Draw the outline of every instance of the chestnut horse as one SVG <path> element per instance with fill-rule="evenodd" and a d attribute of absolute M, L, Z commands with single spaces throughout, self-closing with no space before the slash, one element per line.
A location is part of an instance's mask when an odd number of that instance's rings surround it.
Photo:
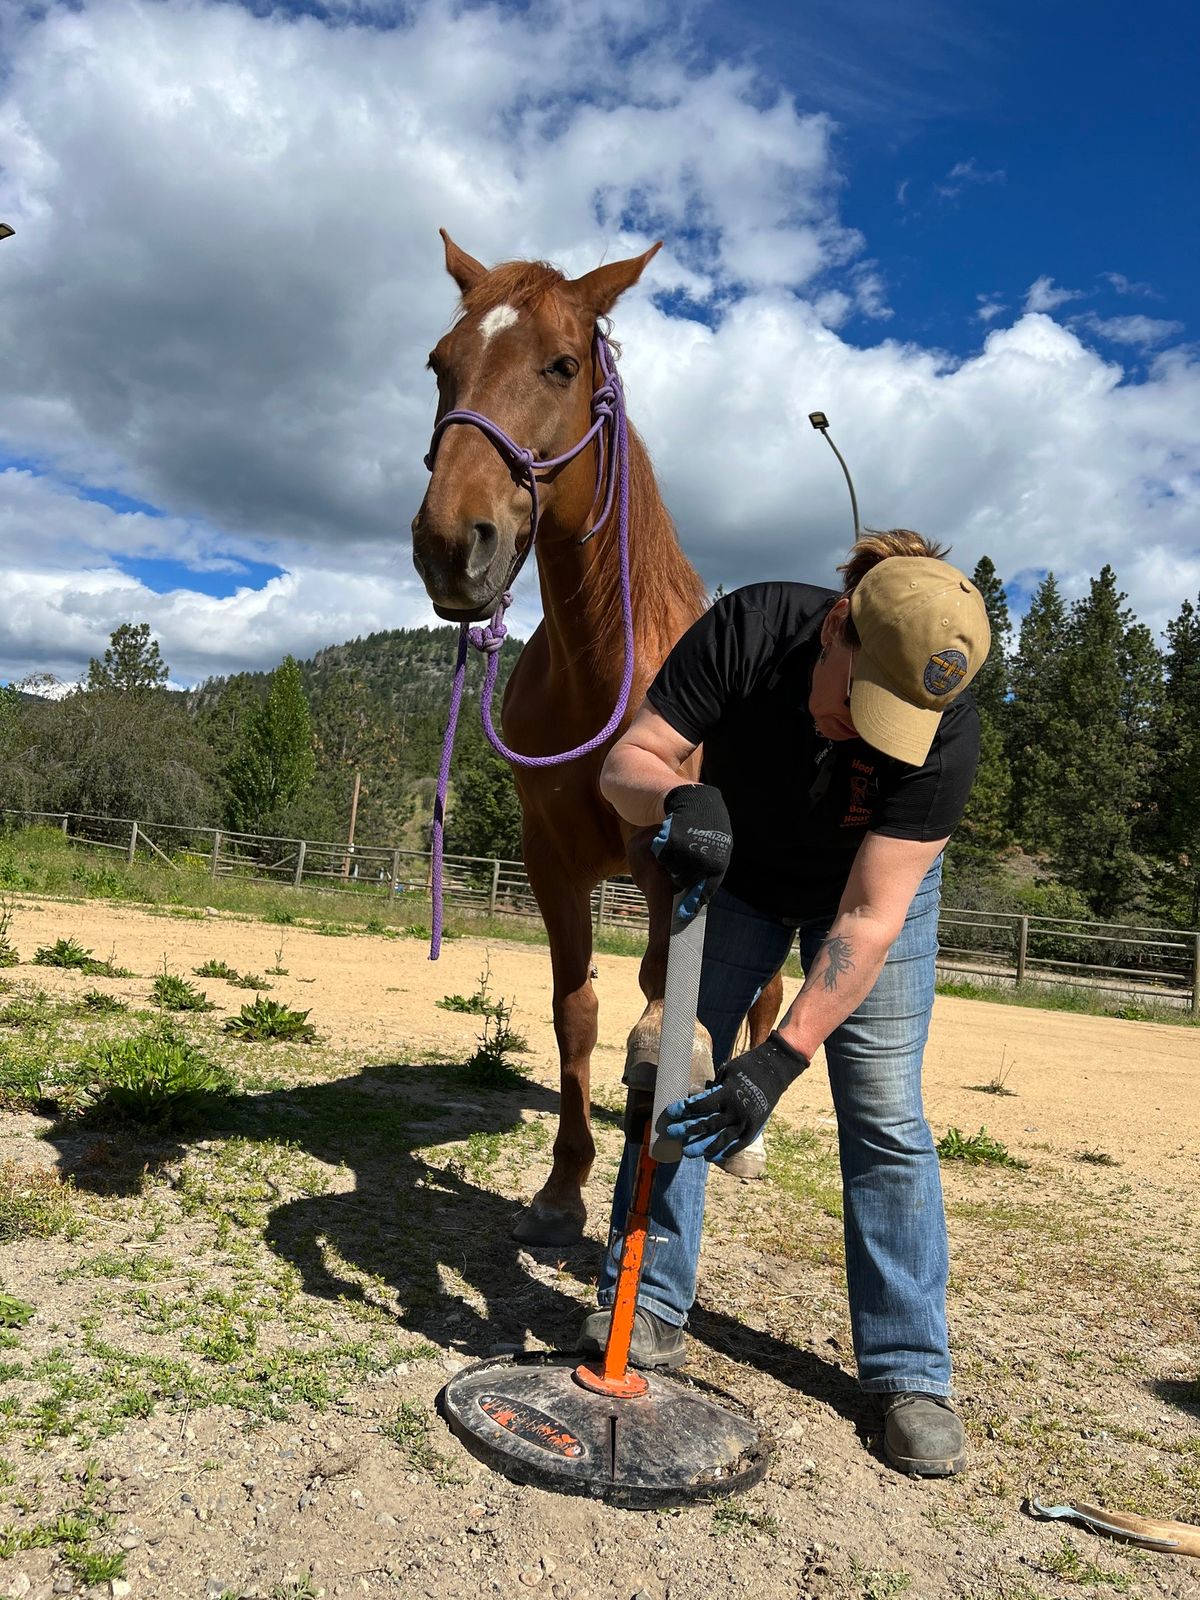
<path fill-rule="evenodd" d="M 553 1017 L 561 1068 L 560 1118 L 551 1173 L 514 1235 L 530 1244 L 565 1244 L 579 1238 L 586 1216 L 581 1190 L 594 1159 L 589 1100 L 590 1057 L 597 1038 L 597 1003 L 590 978 L 592 955 L 591 891 L 603 879 L 628 870 L 646 897 L 651 928 L 639 979 L 650 1009 L 663 995 L 672 889 L 648 848 L 654 832 L 625 824 L 600 794 L 598 780 L 607 745 L 561 766 L 513 769 L 522 809 L 524 864 L 548 932 L 553 974 Z M 438 418 L 465 409 L 490 419 L 541 461 L 563 455 L 589 431 L 592 394 L 601 382 L 595 343 L 597 327 L 661 246 L 570 280 L 543 262 L 511 262 L 488 270 L 443 233 L 446 269 L 462 292 L 460 315 L 428 358 L 438 384 Z M 617 704 L 623 669 L 622 604 L 618 567 L 616 507 L 587 539 L 602 446 L 596 440 L 571 461 L 540 476 L 536 547 L 544 619 L 521 652 L 504 693 L 503 739 L 522 755 L 550 755 L 592 739 Z M 530 536 L 532 496 L 488 438 L 475 427 L 448 428 L 439 441 L 427 492 L 412 525 L 414 562 L 439 616 L 460 623 L 491 618 Z M 708 603 L 698 575 L 683 555 L 641 439 L 629 428 L 629 563 L 635 646 L 634 677 L 626 723 L 670 648 Z M 779 1008 L 778 978 L 756 1007 L 751 1038 L 765 1037 Z M 699 762 L 695 755 L 680 777 L 695 780 Z"/>

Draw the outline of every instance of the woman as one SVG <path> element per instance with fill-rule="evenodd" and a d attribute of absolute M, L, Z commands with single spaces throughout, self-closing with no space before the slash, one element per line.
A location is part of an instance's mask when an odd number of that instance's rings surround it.
<path fill-rule="evenodd" d="M 945 1305 L 948 1254 L 938 1161 L 921 1102 L 921 1064 L 933 998 L 942 851 L 962 814 L 978 762 L 978 717 L 966 687 L 989 654 L 990 630 L 983 598 L 937 547 L 907 529 L 862 536 L 844 565 L 842 593 L 800 584 L 761 584 L 728 594 L 692 626 L 664 663 L 641 709 L 606 761 L 600 786 L 622 818 L 660 827 L 654 846 L 660 862 L 693 904 L 710 902 L 698 1015 L 713 1037 L 716 1084 L 670 1108 L 671 1134 L 684 1140 L 684 1160 L 659 1170 L 651 1210 L 659 1242 L 642 1277 L 632 1359 L 642 1366 L 678 1366 L 685 1358 L 684 1329 L 694 1297 L 708 1165 L 757 1139 L 781 1095 L 823 1043 L 838 1120 L 849 1298 L 860 1384 L 882 1398 L 885 1454 L 900 1471 L 931 1477 L 961 1471 L 967 1459 L 962 1424 L 952 1410 Z M 798 934 L 806 981 L 774 1033 L 755 1050 L 728 1060 L 739 1028 L 760 987 L 781 965 Z M 594 1353 L 604 1345 L 616 1279 L 611 1251 L 580 1347 Z M 613 1227 L 618 1233 L 627 1213 L 637 1152 L 627 1145 L 614 1198 Z M 701 784 L 678 784 L 679 765 L 703 743 Z"/>

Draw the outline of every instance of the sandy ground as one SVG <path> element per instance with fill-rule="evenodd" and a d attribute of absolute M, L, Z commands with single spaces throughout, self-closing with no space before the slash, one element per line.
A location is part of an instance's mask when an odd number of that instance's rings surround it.
<path fill-rule="evenodd" d="M 456 939 L 433 966 L 419 942 L 281 928 L 215 916 L 191 921 L 117 906 L 21 900 L 12 932 L 26 964 L 37 946 L 69 934 L 138 975 L 103 981 L 26 965 L 2 975 L 19 993 L 35 984 L 66 998 L 96 984 L 141 1006 L 162 963 L 183 974 L 210 957 L 256 973 L 280 965 L 271 996 L 310 1012 L 324 1043 L 309 1052 L 244 1047 L 233 1065 L 265 1085 L 236 1129 L 218 1123 L 162 1144 L 18 1111 L 0 1118 L 0 1166 L 70 1177 L 89 1206 L 78 1237 L 20 1238 L 4 1248 L 0 1288 L 37 1306 L 0 1381 L 0 1532 L 74 1506 L 86 1490 L 108 1518 L 104 1539 L 129 1553 L 124 1577 L 88 1592 L 146 1599 L 405 1595 L 444 1600 L 536 1590 L 554 1600 L 702 1600 L 739 1590 L 777 1600 L 1060 1600 L 1085 1592 L 1176 1600 L 1200 1596 L 1200 1566 L 1030 1521 L 1023 1498 L 1087 1499 L 1200 1522 L 1200 1436 L 1196 1181 L 1200 1164 L 1200 1032 L 939 998 L 926 1059 L 926 1107 L 935 1131 L 989 1129 L 1028 1169 L 944 1167 L 952 1251 L 950 1305 L 959 1400 L 972 1445 L 971 1472 L 947 1483 L 902 1480 L 880 1458 L 876 1414 L 855 1388 L 845 1303 L 832 1108 L 823 1072 L 812 1071 L 791 1092 L 767 1182 L 713 1181 L 688 1372 L 735 1395 L 778 1445 L 767 1482 L 735 1504 L 645 1515 L 510 1484 L 463 1455 L 432 1409 L 447 1374 L 497 1350 L 564 1348 L 592 1296 L 620 1139 L 617 1117 L 625 1035 L 642 1008 L 633 959 L 597 956 L 601 1040 L 595 1056 L 598 1155 L 584 1244 L 556 1253 L 519 1251 L 507 1232 L 547 1171 L 557 1074 L 545 949 Z M 236 1399 L 186 1401 L 120 1362 L 171 1355 L 216 1380 L 245 1369 L 252 1321 L 259 1353 L 328 1351 L 328 1373 L 349 1372 L 335 1400 L 289 1391 L 265 1423 Z M 469 1056 L 479 1019 L 438 1009 L 441 997 L 472 992 L 490 963 L 490 993 L 513 1001 L 532 1076 L 515 1091 L 476 1093 L 435 1064 Z M 39 1600 L 73 1591 L 61 1544 L 0 1556 L 0 1594 Z M 214 1054 L 226 1049 L 219 1023 L 250 997 L 218 980 L 198 980 L 221 1010 L 188 1026 Z M 55 1407 L 109 1408 L 110 1427 L 30 1424 Z M 155 1259 L 163 1276 L 113 1281 L 112 1256 Z M 146 1388 L 147 1403 L 113 1406 L 112 1394 Z M 978 1092 L 1003 1070 L 1011 1097 Z"/>
<path fill-rule="evenodd" d="M 436 964 L 421 941 L 362 935 L 337 937 L 221 917 L 195 921 L 92 902 L 85 905 L 27 902 L 17 923 L 16 942 L 28 960 L 36 946 L 71 933 L 102 958 L 115 949 L 119 963 L 149 977 L 167 965 L 184 974 L 214 955 L 241 971 L 286 965 L 290 975 L 273 980 L 272 997 L 312 1011 L 312 1019 L 330 1044 L 373 1054 L 395 1047 L 460 1055 L 470 1049 L 478 1029 L 477 1018 L 438 1009 L 436 1001 L 451 993 L 470 995 L 489 966 L 491 993 L 514 1002 L 513 1025 L 528 1039 L 536 1071 L 550 1083 L 556 1078 L 557 1054 L 550 1019 L 551 981 L 545 948 L 466 938 L 447 942 Z M 1135 1172 L 1160 1172 L 1172 1182 L 1193 1182 L 1200 1173 L 1200 1030 L 941 997 L 936 1004 L 925 1062 L 926 1113 L 939 1134 L 952 1124 L 973 1132 L 982 1122 L 1011 1148 L 1103 1149 Z M 597 955 L 600 1030 L 592 1080 L 598 1089 L 616 1092 L 623 1066 L 626 1034 L 642 1010 L 636 960 Z M 812 1071 L 790 1091 L 781 1115 L 799 1126 L 817 1124 L 834 1114 L 823 1071 Z M 1001 1071 L 1015 1097 L 983 1097 L 966 1086 L 990 1082 Z M 247 997 L 217 980 L 204 981 L 211 994 L 231 1004 Z M 108 984 L 113 992 L 144 993 L 145 983 Z"/>

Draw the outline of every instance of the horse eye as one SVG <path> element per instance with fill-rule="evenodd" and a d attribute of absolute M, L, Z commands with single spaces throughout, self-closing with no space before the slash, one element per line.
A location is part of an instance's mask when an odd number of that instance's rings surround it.
<path fill-rule="evenodd" d="M 435 376 L 439 376 L 439 365 L 435 351 L 431 351 L 427 359 L 426 366 Z"/>
<path fill-rule="evenodd" d="M 579 370 L 579 362 L 574 356 L 564 355 L 556 359 L 550 367 L 550 372 L 558 378 L 569 381 L 575 377 Z"/>

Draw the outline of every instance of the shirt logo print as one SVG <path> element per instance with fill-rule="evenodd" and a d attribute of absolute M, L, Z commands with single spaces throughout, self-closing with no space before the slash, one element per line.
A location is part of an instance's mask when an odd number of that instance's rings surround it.
<path fill-rule="evenodd" d="M 848 808 L 840 824 L 842 828 L 862 828 L 869 824 L 872 816 L 874 799 L 878 792 L 878 782 L 872 781 L 875 770 L 874 766 L 856 758 L 851 763 L 849 778 L 850 796 Z"/>

